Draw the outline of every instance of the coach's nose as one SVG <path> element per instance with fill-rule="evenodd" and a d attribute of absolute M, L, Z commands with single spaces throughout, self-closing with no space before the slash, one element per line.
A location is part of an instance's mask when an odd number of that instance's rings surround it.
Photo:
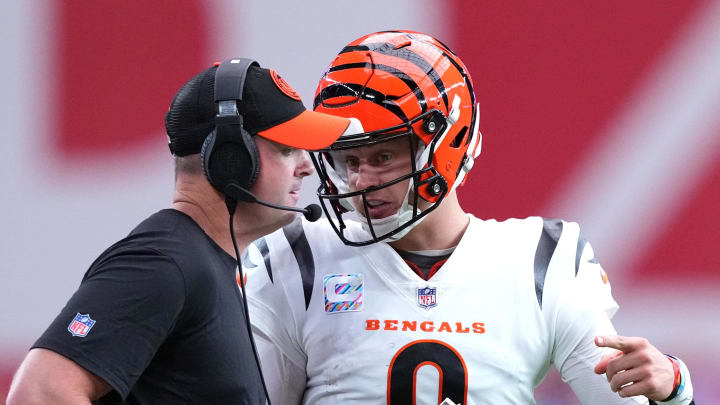
<path fill-rule="evenodd" d="M 296 166 L 295 173 L 295 177 L 305 177 L 310 175 L 314 173 L 314 168 L 309 155 L 308 151 L 301 150 L 299 154 L 299 160 Z"/>

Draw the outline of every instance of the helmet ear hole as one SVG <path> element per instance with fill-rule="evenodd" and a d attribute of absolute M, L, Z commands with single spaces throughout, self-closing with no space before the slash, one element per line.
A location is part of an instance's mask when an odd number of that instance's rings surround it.
<path fill-rule="evenodd" d="M 458 133 L 449 146 L 452 148 L 458 148 L 462 145 L 468 130 L 468 126 L 464 126 Z"/>

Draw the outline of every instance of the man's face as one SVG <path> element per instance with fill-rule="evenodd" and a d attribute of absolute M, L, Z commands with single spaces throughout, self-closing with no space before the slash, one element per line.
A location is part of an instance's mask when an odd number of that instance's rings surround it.
<path fill-rule="evenodd" d="M 260 170 L 257 180 L 251 190 L 258 199 L 277 205 L 296 206 L 299 198 L 303 178 L 313 173 L 313 166 L 306 151 L 279 144 L 256 135 L 255 140 L 259 154 Z M 282 223 L 287 224 L 295 217 L 296 213 L 268 208 L 263 214 L 276 216 L 282 214 Z"/>
<path fill-rule="evenodd" d="M 399 138 L 393 140 L 373 145 L 345 150 L 338 152 L 347 169 L 349 191 L 356 191 L 383 184 L 413 171 L 410 146 L 407 138 Z M 395 214 L 401 207 L 407 194 L 410 179 L 406 179 L 395 184 L 366 194 L 368 204 L 369 218 L 374 219 L 380 219 Z M 353 205 L 359 214 L 366 216 L 361 195 L 352 198 Z"/>

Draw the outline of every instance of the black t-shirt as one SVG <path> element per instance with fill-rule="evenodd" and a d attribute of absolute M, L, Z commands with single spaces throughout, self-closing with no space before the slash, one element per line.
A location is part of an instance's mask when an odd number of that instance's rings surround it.
<path fill-rule="evenodd" d="M 152 215 L 131 232 L 129 236 L 110 247 L 90 266 L 78 289 L 58 316 L 33 347 L 50 349 L 70 359 L 107 382 L 115 391 L 101 399 L 97 403 L 156 404 L 260 404 L 265 402 L 264 395 L 246 327 L 241 295 L 237 286 L 235 260 L 210 239 L 192 219 L 176 210 L 167 209 Z"/>

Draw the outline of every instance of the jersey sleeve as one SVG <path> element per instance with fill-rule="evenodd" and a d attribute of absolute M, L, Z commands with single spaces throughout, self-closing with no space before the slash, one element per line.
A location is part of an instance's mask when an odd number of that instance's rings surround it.
<path fill-rule="evenodd" d="M 587 285 L 577 282 L 566 286 L 565 294 L 558 301 L 559 308 L 555 311 L 555 318 L 552 362 L 558 370 L 564 382 L 568 383 L 580 401 L 585 405 L 618 404 L 647 404 L 647 399 L 643 397 L 622 398 L 612 391 L 604 375 L 596 375 L 593 368 L 605 354 L 610 354 L 614 349 L 596 347 L 594 340 L 595 336 L 602 335 L 614 335 L 616 332 L 603 305 L 599 305 L 592 297 L 592 290 L 587 289 Z"/>
<path fill-rule="evenodd" d="M 300 368 L 279 350 L 262 331 L 258 329 L 254 329 L 255 340 L 261 361 L 262 370 L 265 381 L 268 388 L 268 394 L 272 403 L 277 404 L 301 404 L 306 386 L 307 376 L 304 368 Z"/>
<path fill-rule="evenodd" d="M 303 390 L 305 381 L 304 372 L 308 358 L 302 349 L 298 336 L 297 314 L 294 310 L 300 305 L 292 300 L 287 290 L 289 286 L 285 285 L 289 280 L 286 274 L 294 259 L 286 255 L 292 255 L 282 232 L 278 231 L 259 240 L 250 245 L 242 261 L 243 271 L 247 276 L 246 288 L 248 296 L 249 314 L 254 335 L 273 346 L 283 361 L 293 363 L 294 369 L 302 370 Z M 280 375 L 270 378 L 274 381 L 286 381 L 287 376 Z M 288 367 L 269 367 L 267 368 L 283 373 Z M 289 388 L 284 386 L 274 388 L 269 385 L 268 390 Z M 265 370 L 265 360 L 261 359 Z M 302 296 L 302 290 L 297 294 Z"/>
<path fill-rule="evenodd" d="M 563 381 L 569 384 L 576 396 L 584 404 L 628 404 L 673 405 L 691 405 L 693 400 L 693 390 L 689 372 L 681 359 L 674 358 L 680 364 L 683 381 L 682 388 L 672 400 L 664 402 L 658 402 L 650 400 L 643 396 L 639 396 L 628 398 L 620 398 L 617 393 L 613 393 L 610 389 L 604 374 L 600 375 L 594 373 L 594 367 L 600 360 L 604 354 L 610 352 L 594 345 L 594 336 L 601 335 L 616 334 L 609 320 L 604 329 L 592 330 L 580 342 L 566 360 L 560 370 Z"/>
<path fill-rule="evenodd" d="M 541 309 L 546 322 L 552 343 L 552 362 L 560 370 L 568 357 L 590 332 L 605 333 L 615 333 L 609 320 L 619 307 L 612 296 L 609 282 L 607 276 L 595 257 L 592 247 L 581 235 L 579 227 L 576 223 L 545 219 L 543 225 L 538 252 L 544 251 L 548 261 L 546 273 L 544 279 Z"/>
<path fill-rule="evenodd" d="M 611 286 L 608 275 L 599 262 L 590 243 L 586 242 L 583 236 L 579 234 L 578 239 L 576 258 L 576 276 L 577 280 L 584 292 L 590 294 L 585 298 L 594 303 L 607 314 L 608 318 L 612 318 L 617 311 L 619 306 L 612 296 Z"/>
<path fill-rule="evenodd" d="M 125 398 L 173 327 L 185 301 L 186 290 L 183 276 L 174 261 L 165 255 L 152 250 L 131 249 L 116 251 L 100 257 L 86 274 L 80 286 L 45 332 L 32 347 L 52 350 L 70 359 L 108 383 L 121 398 Z"/>
<path fill-rule="evenodd" d="M 569 384 L 576 396 L 584 405 L 619 404 L 627 405 L 648 404 L 648 399 L 642 396 L 623 398 L 611 390 L 608 382 L 604 374 L 599 375 L 594 372 L 594 367 L 601 359 L 603 355 L 612 351 L 597 347 L 594 343 L 594 337 L 599 334 L 616 334 L 608 318 L 594 328 L 590 328 L 586 334 L 578 343 L 559 369 L 563 381 Z"/>
<path fill-rule="evenodd" d="M 610 320 L 619 308 L 612 296 L 610 283 L 607 274 L 599 263 L 591 246 L 582 236 L 578 224 L 555 220 L 544 220 L 543 231 L 555 245 L 548 267 L 545 283 L 545 293 L 542 310 L 552 336 L 552 362 L 559 371 L 563 380 L 568 383 L 578 398 L 584 405 L 617 404 L 646 404 L 653 403 L 643 396 L 622 398 L 611 390 L 605 376 L 595 374 L 594 367 L 605 354 L 613 353 L 613 349 L 597 347 L 594 342 L 595 336 L 617 334 Z M 683 369 L 683 378 L 687 372 L 689 388 L 682 397 L 666 402 L 672 405 L 687 405 L 692 399 L 692 387 L 687 369 Z"/>

